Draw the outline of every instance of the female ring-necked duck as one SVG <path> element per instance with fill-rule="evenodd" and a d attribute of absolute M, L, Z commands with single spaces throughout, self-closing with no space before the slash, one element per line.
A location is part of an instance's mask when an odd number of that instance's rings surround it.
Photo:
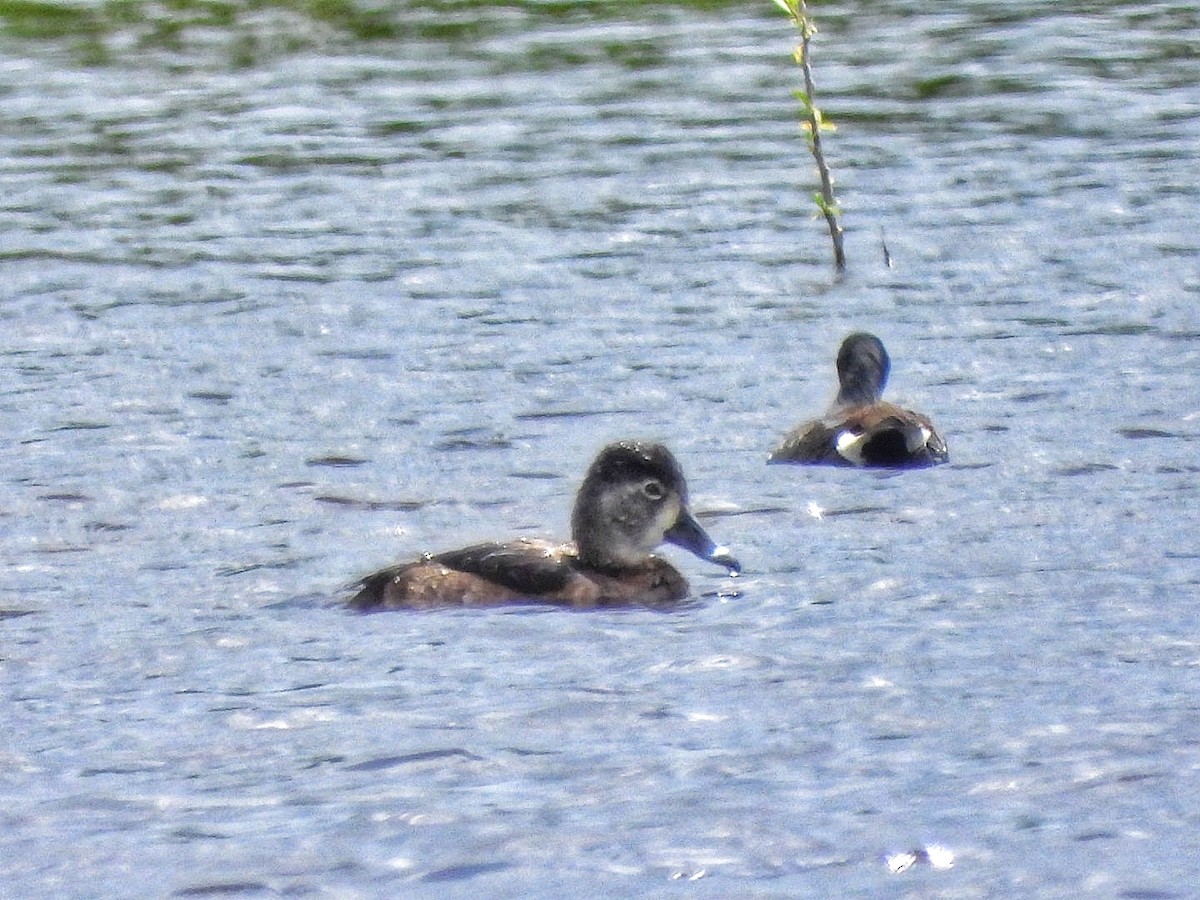
<path fill-rule="evenodd" d="M 890 370 L 890 359 L 880 339 L 872 334 L 858 332 L 845 337 L 838 354 L 837 366 L 840 388 L 832 407 L 822 418 L 803 423 L 790 432 L 768 458 L 768 463 L 790 463 L 897 468 L 929 467 L 949 460 L 946 444 L 927 416 L 881 400 Z"/>
<path fill-rule="evenodd" d="M 563 544 L 531 539 L 482 544 L 430 556 L 379 571 L 364 578 L 348 606 L 360 610 L 537 603 L 576 607 L 652 604 L 685 599 L 689 585 L 681 573 L 651 552 L 663 542 L 675 544 L 736 574 L 741 566 L 725 547 L 716 545 L 689 511 L 685 478 L 675 458 L 662 444 L 624 440 L 604 447 L 590 466 L 577 495 L 571 521 L 573 541 Z"/>

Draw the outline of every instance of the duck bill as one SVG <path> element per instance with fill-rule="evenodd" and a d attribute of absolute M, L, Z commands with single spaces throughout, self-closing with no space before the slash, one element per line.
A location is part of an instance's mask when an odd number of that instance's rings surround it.
<path fill-rule="evenodd" d="M 702 559 L 726 567 L 731 574 L 738 574 L 741 570 L 740 564 L 733 556 L 727 547 L 715 543 L 689 511 L 683 510 L 675 523 L 663 536 L 666 541 L 687 550 Z"/>

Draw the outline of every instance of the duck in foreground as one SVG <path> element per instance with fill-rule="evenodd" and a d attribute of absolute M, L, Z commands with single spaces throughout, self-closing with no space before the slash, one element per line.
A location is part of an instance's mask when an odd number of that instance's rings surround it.
<path fill-rule="evenodd" d="M 767 462 L 898 468 L 916 468 L 932 466 L 948 461 L 947 445 L 927 416 L 881 400 L 890 370 L 890 359 L 880 339 L 871 333 L 852 333 L 843 342 L 836 359 L 840 388 L 832 408 L 821 418 L 803 423 L 788 434 L 781 445 L 771 453 Z"/>
<path fill-rule="evenodd" d="M 414 609 L 453 606 L 493 606 L 524 603 L 537 603 L 579 608 L 660 604 L 686 598 L 690 587 L 681 573 L 651 551 L 664 542 L 672 543 L 737 575 L 741 566 L 726 547 L 716 545 L 689 511 L 685 479 L 676 458 L 660 443 L 622 441 L 604 447 L 589 468 L 577 495 L 571 521 L 573 541 L 562 544 L 532 539 L 487 543 L 434 555 L 379 571 L 363 579 L 349 606 L 357 610 Z"/>

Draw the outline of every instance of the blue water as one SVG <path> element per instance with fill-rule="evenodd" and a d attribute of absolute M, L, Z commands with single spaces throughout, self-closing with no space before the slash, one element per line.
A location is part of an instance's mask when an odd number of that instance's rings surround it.
<path fill-rule="evenodd" d="M 122 896 L 1191 897 L 1200 878 L 1200 550 L 1196 542 L 1200 256 L 1200 17 L 1185 3 L 911 3 L 820 3 L 814 60 L 823 107 L 840 128 L 826 139 L 846 222 L 849 275 L 838 282 L 811 201 L 812 165 L 795 122 L 792 34 L 768 3 L 706 10 L 655 4 L 630 13 L 491 8 L 462 40 L 322 41 L 231 68 L 219 32 L 189 31 L 181 48 L 138 50 L 135 29 L 104 67 L 81 66 L 69 41 L 0 41 L 0 417 L 11 448 L 0 471 L 0 893 L 18 898 Z M 573 490 L 598 446 L 631 435 L 664 439 L 680 457 L 705 526 L 745 564 L 741 579 L 667 549 L 694 584 L 695 601 L 671 612 L 456 611 L 356 616 L 336 605 L 354 577 L 401 558 L 499 536 L 565 534 Z M 950 443 L 951 466 L 898 475 L 763 465 L 777 439 L 832 398 L 837 342 L 855 328 L 878 332 L 893 354 L 892 396 L 932 415 Z M 900 872 L 899 853 L 935 851 Z"/>

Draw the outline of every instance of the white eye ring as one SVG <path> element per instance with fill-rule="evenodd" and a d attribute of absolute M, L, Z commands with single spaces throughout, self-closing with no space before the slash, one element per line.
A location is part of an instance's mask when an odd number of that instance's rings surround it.
<path fill-rule="evenodd" d="M 656 501 L 663 499 L 666 493 L 665 489 L 662 483 L 655 479 L 650 479 L 643 483 L 641 489 L 644 495 L 650 499 Z"/>

